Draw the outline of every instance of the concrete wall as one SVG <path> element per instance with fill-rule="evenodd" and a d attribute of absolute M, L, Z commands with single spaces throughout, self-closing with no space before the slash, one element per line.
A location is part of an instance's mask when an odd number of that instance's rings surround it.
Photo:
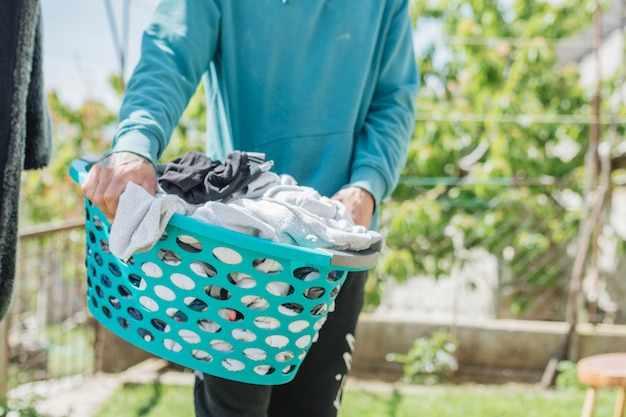
<path fill-rule="evenodd" d="M 402 374 L 401 365 L 387 362 L 384 357 L 388 352 L 406 353 L 417 338 L 430 336 L 435 331 L 445 331 L 453 333 L 459 342 L 458 359 L 460 368 L 454 379 L 461 381 L 468 380 L 479 382 L 539 382 L 546 365 L 558 346 L 562 337 L 567 331 L 567 324 L 558 322 L 508 320 L 493 320 L 461 322 L 452 327 L 450 323 L 406 321 L 363 315 L 357 330 L 357 345 L 353 360 L 352 376 L 390 380 L 397 380 Z M 570 347 L 569 359 L 574 360 L 593 354 L 620 351 L 626 351 L 626 326 L 610 325 L 579 325 Z"/>
<path fill-rule="evenodd" d="M 566 323 L 516 320 L 492 320 L 460 322 L 453 326 L 449 323 L 402 320 L 385 318 L 363 314 L 358 327 L 356 337 L 357 341 L 353 361 L 352 376 L 391 381 L 398 380 L 402 374 L 401 364 L 387 362 L 385 356 L 391 352 L 406 353 L 417 338 L 430 336 L 435 331 L 445 331 L 453 333 L 459 342 L 458 359 L 460 368 L 454 379 L 458 381 L 468 381 L 497 383 L 508 382 L 539 382 L 545 367 L 567 330 Z M 588 355 L 626 350 L 626 325 L 579 325 L 570 348 L 570 359 L 575 360 Z M 101 370 L 108 372 L 120 372 L 152 355 L 132 346 L 101 327 L 99 341 L 102 345 Z"/>

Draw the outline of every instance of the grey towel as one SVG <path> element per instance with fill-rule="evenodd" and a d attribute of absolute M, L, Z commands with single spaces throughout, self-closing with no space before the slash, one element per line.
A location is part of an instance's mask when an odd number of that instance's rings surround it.
<path fill-rule="evenodd" d="M 42 54 L 42 33 L 39 0 L 13 0 L 0 2 L 0 81 L 0 320 L 6 313 L 10 303 L 15 275 L 17 240 L 19 194 L 21 173 L 23 169 L 40 168 L 46 165 L 49 161 L 51 149 L 50 120 L 43 87 Z"/>

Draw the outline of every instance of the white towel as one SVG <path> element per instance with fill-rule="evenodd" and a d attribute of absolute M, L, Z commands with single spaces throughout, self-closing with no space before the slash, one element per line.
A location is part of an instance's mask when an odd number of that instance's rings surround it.
<path fill-rule="evenodd" d="M 173 213 L 185 213 L 185 206 L 179 197 L 172 195 L 160 195 L 156 198 L 150 194 L 142 187 L 130 181 L 120 197 L 115 218 L 110 230 L 109 243 L 109 248 L 112 254 L 121 259 L 127 261 L 134 253 L 144 252 L 152 248 L 162 235 Z"/>
<path fill-rule="evenodd" d="M 355 225 L 348 211 L 342 203 L 320 195 L 314 188 L 294 185 L 276 185 L 268 188 L 260 199 L 241 198 L 225 204 L 218 202 L 209 202 L 198 208 L 191 216 L 198 220 L 236 231 L 276 242 L 291 244 L 303 247 L 360 251 L 368 248 L 382 239 L 381 235 L 362 226 Z"/>

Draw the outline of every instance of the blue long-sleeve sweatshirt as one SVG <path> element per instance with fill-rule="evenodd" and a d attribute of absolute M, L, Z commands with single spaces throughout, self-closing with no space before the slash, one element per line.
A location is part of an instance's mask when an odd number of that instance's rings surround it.
<path fill-rule="evenodd" d="M 265 152 L 268 160 L 274 160 L 274 172 L 291 174 L 301 185 L 312 186 L 328 197 L 349 184 L 370 191 L 378 205 L 394 188 L 406 159 L 408 145 L 414 126 L 414 105 L 419 79 L 412 46 L 412 29 L 406 0 L 162 0 L 143 36 L 141 58 L 129 82 L 120 112 L 120 122 L 111 151 L 132 151 L 156 162 L 169 142 L 171 134 L 203 75 L 207 75 L 205 86 L 207 93 L 207 155 L 222 162 L 231 150 Z"/>

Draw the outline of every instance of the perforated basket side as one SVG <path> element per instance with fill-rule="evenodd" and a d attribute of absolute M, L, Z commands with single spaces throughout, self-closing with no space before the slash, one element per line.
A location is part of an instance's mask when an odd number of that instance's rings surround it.
<path fill-rule="evenodd" d="M 112 255 L 108 249 L 109 225 L 99 209 L 86 200 L 87 267 L 89 308 L 94 317 L 115 334 L 140 348 L 178 364 L 213 375 L 237 381 L 267 385 L 283 384 L 292 380 L 322 326 L 347 275 L 345 270 L 331 265 L 332 257 L 325 253 L 273 243 L 186 219 L 170 222 L 163 237 L 149 252 L 136 254 L 126 263 Z"/>

